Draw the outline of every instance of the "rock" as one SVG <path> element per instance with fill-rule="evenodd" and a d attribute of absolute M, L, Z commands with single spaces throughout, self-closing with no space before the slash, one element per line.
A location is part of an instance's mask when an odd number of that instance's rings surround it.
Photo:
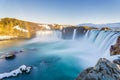
<path fill-rule="evenodd" d="M 108 60 L 104 58 L 100 58 L 96 65 L 93 67 L 87 69 L 80 73 L 80 74 L 77 78 L 76 80 L 120 80 L 120 69 L 116 64 L 111 62 Z"/>
<path fill-rule="evenodd" d="M 85 32 L 86 33 L 88 29 L 85 27 L 81 27 L 83 26 L 79 27 L 67 27 L 62 30 L 62 38 L 65 39 L 73 39 L 73 36 L 75 32 L 75 39 L 82 37 L 84 34 L 85 36 Z"/>
<path fill-rule="evenodd" d="M 102 28 L 100 29 L 102 30 L 112 30 L 108 27 L 104 27 Z"/>
<path fill-rule="evenodd" d="M 0 56 L 0 59 L 14 59 L 16 56 L 16 54 L 20 53 L 16 51 L 10 51 L 6 53 L 4 53 L 4 54 Z"/>
<path fill-rule="evenodd" d="M 116 42 L 116 44 L 111 46 L 110 50 L 110 54 L 111 56 L 114 55 L 120 55 L 120 36 L 119 36 Z"/>
<path fill-rule="evenodd" d="M 13 59 L 17 56 L 16 55 L 11 53 L 12 54 L 7 54 L 5 55 L 5 59 L 10 60 L 8 59 Z"/>
<path fill-rule="evenodd" d="M 90 28 L 82 27 L 78 27 L 76 31 L 76 39 L 78 39 L 84 36 L 89 29 Z"/>
<path fill-rule="evenodd" d="M 120 65 L 120 58 L 113 60 L 114 63 Z"/>
<path fill-rule="evenodd" d="M 63 29 L 62 32 L 62 38 L 65 39 L 72 39 L 73 35 L 74 28 L 75 29 L 77 28 L 75 27 L 67 27 Z"/>
<path fill-rule="evenodd" d="M 18 51 L 21 53 L 25 51 L 23 50 Z"/>
<path fill-rule="evenodd" d="M 89 67 L 91 68 L 88 68 L 85 70 L 81 72 L 79 76 L 76 80 L 82 80 L 85 76 L 85 74 L 88 74 L 93 68 L 94 67 Z"/>

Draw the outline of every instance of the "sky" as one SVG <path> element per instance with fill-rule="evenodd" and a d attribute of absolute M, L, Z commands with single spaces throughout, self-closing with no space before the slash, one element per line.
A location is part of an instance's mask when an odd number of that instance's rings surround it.
<path fill-rule="evenodd" d="M 100 24 L 107 23 L 111 23 L 120 22 L 120 0 L 0 0 L 0 18 L 8 17 L 15 18 L 23 20 L 36 22 L 41 23 L 50 23 L 67 24 L 74 24 L 89 23 Z"/>

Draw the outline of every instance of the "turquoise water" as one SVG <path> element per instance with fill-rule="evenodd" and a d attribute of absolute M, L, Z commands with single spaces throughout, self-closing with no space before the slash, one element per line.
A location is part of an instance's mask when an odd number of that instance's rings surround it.
<path fill-rule="evenodd" d="M 5 79 L 8 80 L 73 80 L 77 77 L 81 70 L 83 70 L 83 66 L 81 65 L 80 64 L 80 60 L 77 55 L 81 53 L 75 50 L 71 50 L 70 52 L 70 42 L 66 41 L 54 41 L 56 42 L 52 42 L 42 43 L 44 42 L 31 43 L 23 45 L 16 47 L 12 47 L 1 50 L 2 51 L 4 52 L 15 51 L 23 50 L 24 52 L 16 54 L 18 56 L 13 60 L 7 60 L 1 59 L 0 64 L 0 73 L 6 72 L 10 72 L 8 71 L 13 70 L 24 64 L 30 66 L 34 67 L 33 68 L 30 74 L 24 74 L 17 77 Z"/>
<path fill-rule="evenodd" d="M 4 48 L 0 48 L 0 55 L 2 55 L 10 51 L 18 51 L 19 53 L 16 54 L 16 58 L 12 60 L 10 60 L 0 59 L 0 73 L 8 72 L 15 69 L 24 64 L 28 66 L 32 66 L 32 70 L 30 74 L 24 74 L 17 76 L 19 77 L 14 77 L 6 79 L 4 80 L 75 80 L 75 79 L 79 74 L 81 71 L 88 67 L 94 66 L 100 57 L 105 57 L 109 55 L 109 49 L 112 44 L 115 43 L 118 34 L 114 34 L 112 31 L 111 34 L 107 34 L 110 32 L 100 32 L 100 35 L 96 36 L 98 37 L 96 39 L 95 33 L 97 33 L 96 31 L 88 32 L 92 35 L 88 35 L 86 32 L 86 36 L 79 40 L 63 40 L 55 36 L 59 35 L 50 31 L 48 32 L 40 32 L 34 39 L 26 41 L 24 41 L 18 45 L 14 45 Z M 23 52 L 19 52 L 21 49 Z M 102 33 L 104 36 L 101 35 Z M 108 37 L 103 37 L 106 36 Z"/>

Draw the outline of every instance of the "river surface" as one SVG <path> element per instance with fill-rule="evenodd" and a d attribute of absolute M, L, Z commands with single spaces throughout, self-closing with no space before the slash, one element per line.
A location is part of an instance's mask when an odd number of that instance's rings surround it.
<path fill-rule="evenodd" d="M 90 36 L 87 34 L 91 32 L 86 33 L 86 35 L 80 40 L 65 40 L 61 39 L 59 34 L 55 32 L 39 32 L 36 37 L 30 40 L 23 41 L 19 43 L 13 44 L 14 45 L 9 44 L 7 45 L 12 45 L 6 47 L 4 45 L 0 45 L 5 47 L 0 47 L 0 55 L 2 55 L 6 53 L 11 51 L 15 51 L 20 52 L 16 54 L 16 58 L 12 60 L 10 60 L 0 59 L 0 73 L 8 72 L 15 69 L 24 64 L 28 66 L 32 66 L 32 70 L 30 74 L 24 74 L 17 76 L 19 77 L 15 77 L 4 79 L 7 80 L 73 80 L 78 76 L 81 71 L 88 67 L 94 66 L 97 61 L 100 57 L 104 57 L 108 56 L 110 47 L 115 41 L 118 35 L 115 34 L 110 36 L 108 40 L 105 36 L 105 35 L 108 36 L 111 34 L 107 33 L 99 32 L 101 34 L 96 36 L 98 37 L 96 38 L 95 33 L 97 34 L 99 33 L 95 31 L 93 35 L 92 33 L 90 34 L 94 36 Z M 104 34 L 103 35 L 103 36 L 100 35 Z M 0 42 L 1 44 L 3 43 L 1 42 Z M 106 44 L 106 45 L 103 44 L 107 43 Z M 105 41 L 106 39 L 106 43 Z"/>

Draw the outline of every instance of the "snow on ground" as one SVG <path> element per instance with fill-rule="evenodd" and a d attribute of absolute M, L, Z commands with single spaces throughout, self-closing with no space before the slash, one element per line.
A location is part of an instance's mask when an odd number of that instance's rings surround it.
<path fill-rule="evenodd" d="M 30 32 L 27 30 L 22 28 L 18 25 L 13 27 L 15 28 L 13 29 L 21 30 L 19 31 L 26 32 Z"/>
<path fill-rule="evenodd" d="M 13 70 L 13 71 L 0 74 L 0 79 L 11 77 L 18 76 L 18 75 L 24 73 L 22 72 L 29 73 L 31 71 L 31 67 L 28 67 L 24 65 L 21 66 L 17 69 Z"/>
<path fill-rule="evenodd" d="M 46 29 L 50 30 L 51 29 L 50 26 L 49 26 L 46 24 L 41 24 L 43 25 L 38 25 L 44 27 Z"/>
<path fill-rule="evenodd" d="M 9 39 L 16 38 L 16 36 L 0 36 L 0 40 L 2 40 Z"/>

